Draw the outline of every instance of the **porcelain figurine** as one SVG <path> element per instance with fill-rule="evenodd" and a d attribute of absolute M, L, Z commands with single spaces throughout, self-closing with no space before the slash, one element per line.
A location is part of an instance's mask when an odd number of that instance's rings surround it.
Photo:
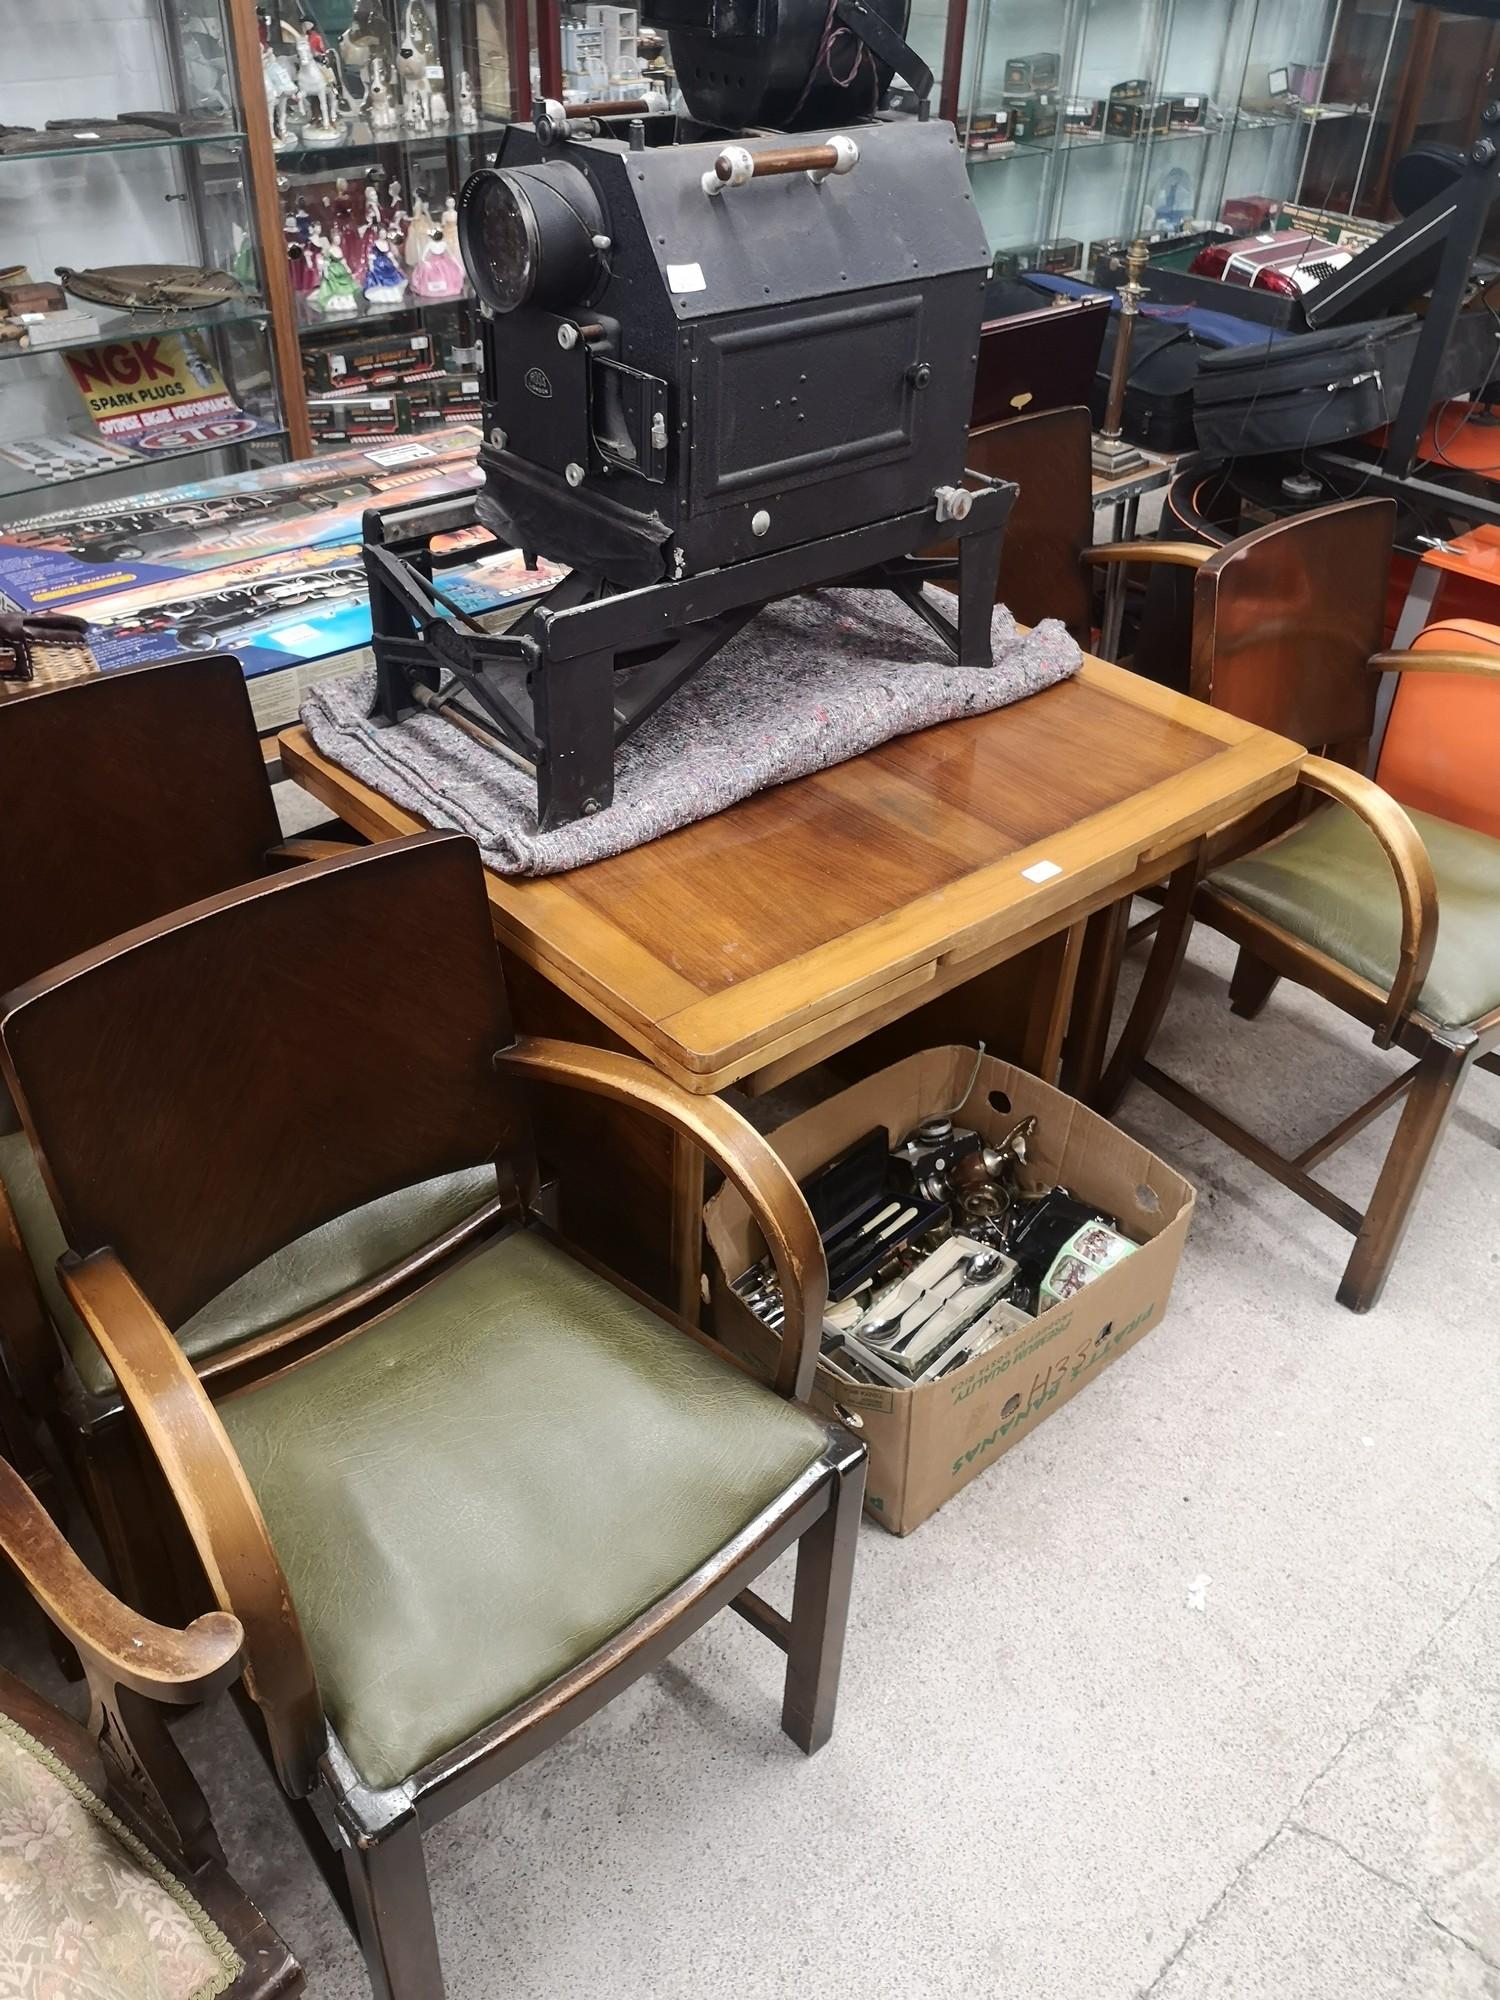
<path fill-rule="evenodd" d="M 254 238 L 237 222 L 232 224 L 234 251 L 231 267 L 232 274 L 247 292 L 253 293 L 259 290 L 258 269 Z"/>
<path fill-rule="evenodd" d="M 285 220 L 286 250 L 289 278 L 292 291 L 300 297 L 308 297 L 317 290 L 323 273 L 322 259 L 314 243 L 302 237 L 293 218 L 289 217 Z"/>
<path fill-rule="evenodd" d="M 455 197 L 450 193 L 446 200 L 441 218 L 441 229 L 445 239 L 445 248 L 448 254 L 461 264 L 458 215 Z"/>
<path fill-rule="evenodd" d="M 447 121 L 446 82 L 431 22 L 422 0 L 404 0 L 400 41 L 396 53 L 396 66 L 402 89 L 401 122 L 408 133 L 421 134 Z"/>
<path fill-rule="evenodd" d="M 411 266 L 411 291 L 423 299 L 451 299 L 461 297 L 466 286 L 463 265 L 453 253 L 443 226 L 434 224 L 428 218 L 424 237 L 419 238 L 416 257 Z"/>
<path fill-rule="evenodd" d="M 435 226 L 424 197 L 419 193 L 413 196 L 413 210 L 404 234 L 403 260 L 408 268 L 413 270 L 422 255 Z"/>
<path fill-rule="evenodd" d="M 332 235 L 358 286 L 364 285 L 376 231 L 356 215 L 351 199 L 337 205 Z"/>
<path fill-rule="evenodd" d="M 381 56 L 375 56 L 370 63 L 366 81 L 364 108 L 372 132 L 386 134 L 399 130 L 400 118 L 392 87 L 393 65 Z"/>
<path fill-rule="evenodd" d="M 346 132 L 346 122 L 341 112 L 338 92 L 334 79 L 315 53 L 307 34 L 293 34 L 296 68 L 296 90 L 302 121 L 302 143 L 311 147 L 341 144 Z"/>
<path fill-rule="evenodd" d="M 314 246 L 320 254 L 322 262 L 321 280 L 308 302 L 313 308 L 328 316 L 348 316 L 359 310 L 359 294 L 357 285 L 339 246 L 325 238 L 320 231 L 315 232 Z"/>
<path fill-rule="evenodd" d="M 393 256 L 390 239 L 382 229 L 377 236 L 370 254 L 364 286 L 365 299 L 372 305 L 392 306 L 401 304 L 407 290 L 407 282 Z"/>
<path fill-rule="evenodd" d="M 412 219 L 405 206 L 402 186 L 399 181 L 393 179 L 388 182 L 383 211 L 384 223 L 392 239 L 393 247 L 399 250 Z"/>
<path fill-rule="evenodd" d="M 471 131 L 478 129 L 480 119 L 472 83 L 468 71 L 464 70 L 460 75 L 458 96 L 460 128 Z"/>
<path fill-rule="evenodd" d="M 267 41 L 261 47 L 264 86 L 271 126 L 273 146 L 276 150 L 284 150 L 297 143 L 297 136 L 290 123 L 290 111 L 297 98 L 296 82 L 290 69 L 278 50 Z"/>
<path fill-rule="evenodd" d="M 382 66 L 387 84 L 392 73 L 395 55 L 395 44 L 383 0 L 357 0 L 350 24 L 340 39 L 339 50 L 344 62 L 352 71 L 366 78 L 366 104 L 369 105 L 369 91 L 377 64 Z"/>

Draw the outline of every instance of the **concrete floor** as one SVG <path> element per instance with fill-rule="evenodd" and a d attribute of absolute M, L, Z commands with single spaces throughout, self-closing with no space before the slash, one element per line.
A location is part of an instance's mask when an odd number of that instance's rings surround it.
<path fill-rule="evenodd" d="M 1359 1319 L 1333 1302 L 1348 1239 L 1142 1091 L 1132 1092 L 1121 1120 L 1196 1181 L 1201 1200 L 1171 1310 L 1163 1325 L 906 1542 L 865 1524 L 838 1733 L 809 1763 L 777 1731 L 777 1655 L 729 1615 L 566 1743 L 436 1832 L 428 1848 L 452 2000 L 595 2000 L 996 1995 L 996 2000 L 1413 2000 L 1500 1995 L 1500 1078 L 1471 1083 L 1381 1308 Z M 1321 1004 L 1283 989 L 1260 1024 L 1231 1023 L 1223 997 L 1228 954 L 1200 936 L 1158 1051 L 1166 1066 L 1216 1092 L 1273 1139 L 1304 1143 L 1376 1085 L 1395 1062 Z M 304 1961 L 313 2000 L 363 2000 L 363 1970 L 226 1705 L 183 1728 L 239 1875 Z M 1352 1194 L 1369 1186 L 1390 1118 L 1341 1156 L 1329 1178 Z"/>

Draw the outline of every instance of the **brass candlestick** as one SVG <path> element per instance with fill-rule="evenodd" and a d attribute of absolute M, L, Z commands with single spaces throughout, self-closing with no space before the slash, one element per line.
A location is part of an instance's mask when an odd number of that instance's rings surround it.
<path fill-rule="evenodd" d="M 1146 287 L 1140 281 L 1147 267 L 1149 254 L 1146 243 L 1138 237 L 1131 245 L 1126 258 L 1127 281 L 1119 288 L 1119 318 L 1104 423 L 1092 447 L 1092 469 L 1097 476 L 1116 477 L 1144 468 L 1149 461 L 1139 449 L 1122 438 L 1121 425 L 1135 326 Z"/>

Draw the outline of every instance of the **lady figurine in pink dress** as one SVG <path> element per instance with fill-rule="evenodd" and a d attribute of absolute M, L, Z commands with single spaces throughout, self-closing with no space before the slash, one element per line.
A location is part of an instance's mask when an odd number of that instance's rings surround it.
<path fill-rule="evenodd" d="M 465 287 L 465 274 L 461 261 L 454 253 L 453 244 L 444 226 L 424 215 L 420 224 L 415 220 L 408 236 L 409 249 L 415 247 L 416 255 L 411 265 L 411 288 L 414 294 L 425 299 L 448 299 L 462 297 Z"/>

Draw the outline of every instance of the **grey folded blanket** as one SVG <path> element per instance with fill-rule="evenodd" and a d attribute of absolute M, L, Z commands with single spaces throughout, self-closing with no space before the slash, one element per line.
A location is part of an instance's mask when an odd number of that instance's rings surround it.
<path fill-rule="evenodd" d="M 939 642 L 920 617 L 888 592 L 832 588 L 776 602 L 763 610 L 617 752 L 614 801 L 610 809 L 549 832 L 537 830 L 534 779 L 439 716 L 419 715 L 395 727 L 376 728 L 367 717 L 374 687 L 372 670 L 319 684 L 307 695 L 300 713 L 318 750 L 366 784 L 431 825 L 471 833 L 496 872 L 526 876 L 562 872 L 619 853 L 722 810 L 754 793 L 845 760 L 901 734 L 1006 705 L 1074 674 L 1082 653 L 1061 625 L 1049 619 L 1023 635 L 1003 606 L 993 614 L 994 667 L 984 672 L 934 658 Z M 951 614 L 953 597 L 937 596 Z"/>

